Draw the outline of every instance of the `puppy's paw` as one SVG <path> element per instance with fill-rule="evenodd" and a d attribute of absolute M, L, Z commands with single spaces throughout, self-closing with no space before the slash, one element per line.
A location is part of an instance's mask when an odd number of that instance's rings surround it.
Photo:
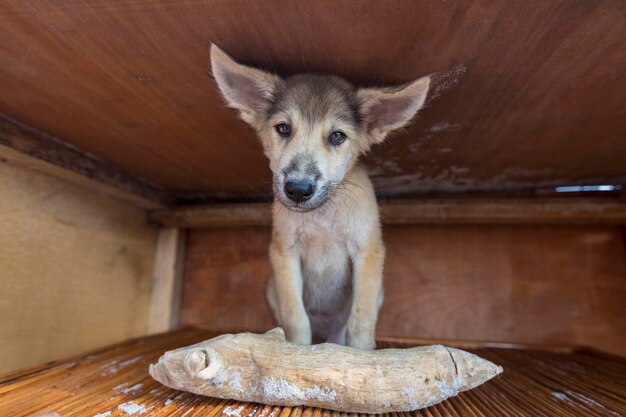
<path fill-rule="evenodd" d="M 376 348 L 376 344 L 374 334 L 369 332 L 357 332 L 355 333 L 349 332 L 346 336 L 346 344 L 352 347 L 364 350 L 373 350 Z"/>
<path fill-rule="evenodd" d="M 312 342 L 312 335 L 310 327 L 311 326 L 301 325 L 299 326 L 286 326 L 284 328 L 287 341 L 297 344 L 302 345 L 310 345 Z"/>

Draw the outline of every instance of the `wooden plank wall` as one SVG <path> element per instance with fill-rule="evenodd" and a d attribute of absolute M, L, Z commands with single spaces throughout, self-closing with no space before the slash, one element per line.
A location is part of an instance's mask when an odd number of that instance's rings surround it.
<path fill-rule="evenodd" d="M 99 189 L 89 189 L 39 172 L 34 165 L 16 166 L 11 163 L 0 162 L 0 318 L 0 373 L 14 369 L 65 357 L 146 334 L 149 311 L 151 279 L 157 230 L 147 224 L 144 210 Z"/>
<path fill-rule="evenodd" d="M 385 226 L 385 239 L 388 249 L 385 277 L 386 301 L 380 316 L 378 335 L 541 344 L 587 345 L 626 356 L 626 253 L 624 228 L 619 226 L 515 225 L 413 225 L 415 226 Z M 270 236 L 268 227 L 242 227 L 218 229 L 197 229 L 189 232 L 181 318 L 183 324 L 207 326 L 215 330 L 245 329 L 261 331 L 274 325 L 263 296 L 265 279 L 270 273 L 267 251 Z"/>
<path fill-rule="evenodd" d="M 432 198 L 381 200 L 379 204 L 381 222 L 386 225 L 431 224 L 593 224 L 616 225 L 626 224 L 626 199 L 609 197 L 599 198 L 554 198 L 516 198 L 492 196 L 488 198 Z M 254 226 L 271 226 L 272 208 L 270 204 L 266 203 L 230 203 L 187 206 L 154 210 L 149 213 L 149 221 L 164 227 L 171 227 L 195 229 L 200 228 Z"/>
<path fill-rule="evenodd" d="M 150 313 L 148 319 L 147 329 L 150 334 L 165 332 L 178 326 L 179 320 L 181 295 L 184 270 L 186 231 L 178 228 L 161 228 L 158 233 L 158 237 L 155 250 L 155 261 L 151 285 Z"/>

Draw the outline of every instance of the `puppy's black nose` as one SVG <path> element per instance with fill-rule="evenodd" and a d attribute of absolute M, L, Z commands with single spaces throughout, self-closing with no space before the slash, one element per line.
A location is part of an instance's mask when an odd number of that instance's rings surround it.
<path fill-rule="evenodd" d="M 287 181 L 284 186 L 285 193 L 289 199 L 297 203 L 300 203 L 306 201 L 312 197 L 314 193 L 315 189 L 313 182 L 305 181 Z"/>

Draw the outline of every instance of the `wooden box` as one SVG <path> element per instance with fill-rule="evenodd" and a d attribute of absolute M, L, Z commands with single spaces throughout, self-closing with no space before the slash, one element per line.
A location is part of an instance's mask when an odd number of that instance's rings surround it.
<path fill-rule="evenodd" d="M 0 6 L 0 417 L 28 416 L 55 411 L 66 417 L 148 415 L 266 417 L 337 414 L 327 410 L 273 407 L 202 398 L 169 390 L 149 378 L 146 366 L 166 350 L 230 331 L 264 331 L 275 326 L 262 293 L 270 270 L 268 251 L 271 229 L 271 174 L 256 135 L 223 102 L 208 70 L 208 47 L 214 41 L 239 60 L 286 76 L 303 72 L 333 73 L 361 85 L 396 85 L 430 73 L 433 81 L 426 106 L 410 126 L 363 157 L 379 197 L 386 246 L 385 299 L 377 330 L 381 347 L 439 342 L 474 350 L 506 368 L 496 381 L 413 415 L 434 416 L 626 416 L 626 112 L 626 7 L 618 0 L 517 2 L 426 2 L 290 1 L 117 1 L 109 0 L 29 2 L 6 0 Z"/>

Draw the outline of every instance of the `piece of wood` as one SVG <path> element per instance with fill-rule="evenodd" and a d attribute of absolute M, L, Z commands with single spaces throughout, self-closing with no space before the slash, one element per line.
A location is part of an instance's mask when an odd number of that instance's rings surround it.
<path fill-rule="evenodd" d="M 384 274 L 385 298 L 378 325 L 377 335 L 565 346 L 585 345 L 626 356 L 626 303 L 626 258 L 624 227 L 614 226 L 495 225 L 384 226 L 383 234 L 387 250 Z M 272 273 L 267 253 L 271 232 L 269 228 L 244 227 L 192 230 L 189 234 L 181 319 L 183 324 L 204 326 L 221 331 L 245 330 L 264 331 L 275 324 L 263 297 L 266 279 Z"/>
<path fill-rule="evenodd" d="M 535 198 L 518 199 L 514 198 L 482 199 L 454 198 L 456 199 L 425 199 L 381 201 L 379 205 L 382 223 L 391 225 L 406 224 L 590 224 L 626 224 L 626 200 L 615 198 L 574 199 L 568 198 L 539 199 Z M 267 203 L 242 203 L 238 204 L 216 204 L 151 211 L 150 220 L 162 226 L 186 228 L 228 227 L 239 226 L 271 226 L 271 205 Z"/>
<path fill-rule="evenodd" d="M 0 375 L 0 407 L 3 417 L 28 417 L 45 412 L 57 412 L 63 416 L 154 417 L 177 416 L 256 417 L 345 417 L 347 414 L 306 407 L 279 407 L 210 398 L 173 390 L 162 385 L 149 376 L 147 367 L 166 351 L 214 337 L 219 333 L 206 330 L 187 329 L 134 340 L 68 359 Z M 626 405 L 622 399 L 626 397 L 626 361 L 589 352 L 550 352 L 494 348 L 471 348 L 471 352 L 503 366 L 505 371 L 501 376 L 473 390 L 462 393 L 442 403 L 410 414 L 414 417 L 482 417 L 563 416 L 586 417 L 614 417 L 626 414 Z M 403 343 L 379 342 L 379 348 L 406 348 L 423 342 L 413 339 Z M 395 413 L 388 413 L 385 417 L 395 417 Z"/>
<path fill-rule="evenodd" d="M 15 164 L 83 186 L 103 192 L 131 202 L 145 208 L 153 209 L 161 208 L 175 199 L 171 196 L 159 187 L 132 176 L 95 156 L 81 151 L 74 147 L 63 142 L 59 139 L 38 131 L 0 114 L 0 159 Z"/>
<path fill-rule="evenodd" d="M 181 294 L 185 260 L 185 250 L 186 234 L 184 230 L 176 228 L 164 228 L 159 231 L 155 254 L 154 267 L 152 278 L 150 309 L 148 320 L 148 333 L 151 334 L 164 332 L 177 327 L 179 323 L 179 317 L 181 302 Z"/>
<path fill-rule="evenodd" d="M 329 343 L 310 346 L 299 345 L 287 342 L 283 329 L 278 327 L 263 334 L 241 333 L 224 335 L 187 347 L 167 352 L 154 364 L 150 366 L 150 375 L 168 387 L 212 397 L 273 405 L 318 407 L 352 413 L 379 413 L 412 411 L 428 407 L 483 384 L 503 372 L 501 367 L 468 352 L 439 345 L 422 346 L 410 349 L 391 349 L 367 351 Z"/>
<path fill-rule="evenodd" d="M 415 224 L 550 224 L 626 224 L 626 200 L 615 198 L 597 198 L 593 199 L 583 198 L 557 198 L 549 199 L 531 198 L 521 199 L 517 198 L 505 199 L 466 199 L 458 198 L 447 200 L 398 200 L 380 203 L 380 210 L 383 223 L 394 225 Z"/>
<path fill-rule="evenodd" d="M 70 184 L 76 185 L 89 190 L 107 195 L 130 203 L 138 207 L 146 209 L 161 209 L 165 206 L 157 202 L 129 192 L 117 187 L 92 179 L 70 170 L 65 169 L 58 165 L 33 157 L 7 146 L 0 144 L 0 162 L 8 164 L 59 179 Z"/>
<path fill-rule="evenodd" d="M 626 11 L 621 0 L 586 0 L 418 2 L 413 0 L 370 2 L 366 6 L 352 0 L 317 1 L 297 0 L 207 2 L 203 0 L 135 2 L 106 0 L 77 2 L 5 0 L 0 3 L 0 111 L 96 155 L 137 176 L 171 190 L 232 198 L 265 196 L 271 191 L 267 161 L 253 132 L 224 104 L 208 72 L 208 45 L 213 41 L 241 62 L 288 75 L 305 71 L 334 73 L 365 85 L 405 82 L 434 72 L 432 91 L 426 108 L 406 131 L 373 150 L 367 159 L 380 195 L 481 190 L 507 190 L 578 183 L 626 183 L 626 121 Z"/>
<path fill-rule="evenodd" d="M 188 229 L 211 227 L 267 226 L 271 225 L 272 208 L 271 203 L 217 203 L 198 206 L 181 207 L 170 209 L 154 210 L 149 213 L 149 220 L 158 225 L 165 227 L 176 227 Z"/>
<path fill-rule="evenodd" d="M 146 221 L 144 209 L 123 200 L 20 167 L 0 162 L 0 318 L 0 368 L 0 372 L 48 361 L 145 334 L 150 303 L 150 286 L 157 232 Z M 0 416 L 7 416 L 0 405 Z"/>

